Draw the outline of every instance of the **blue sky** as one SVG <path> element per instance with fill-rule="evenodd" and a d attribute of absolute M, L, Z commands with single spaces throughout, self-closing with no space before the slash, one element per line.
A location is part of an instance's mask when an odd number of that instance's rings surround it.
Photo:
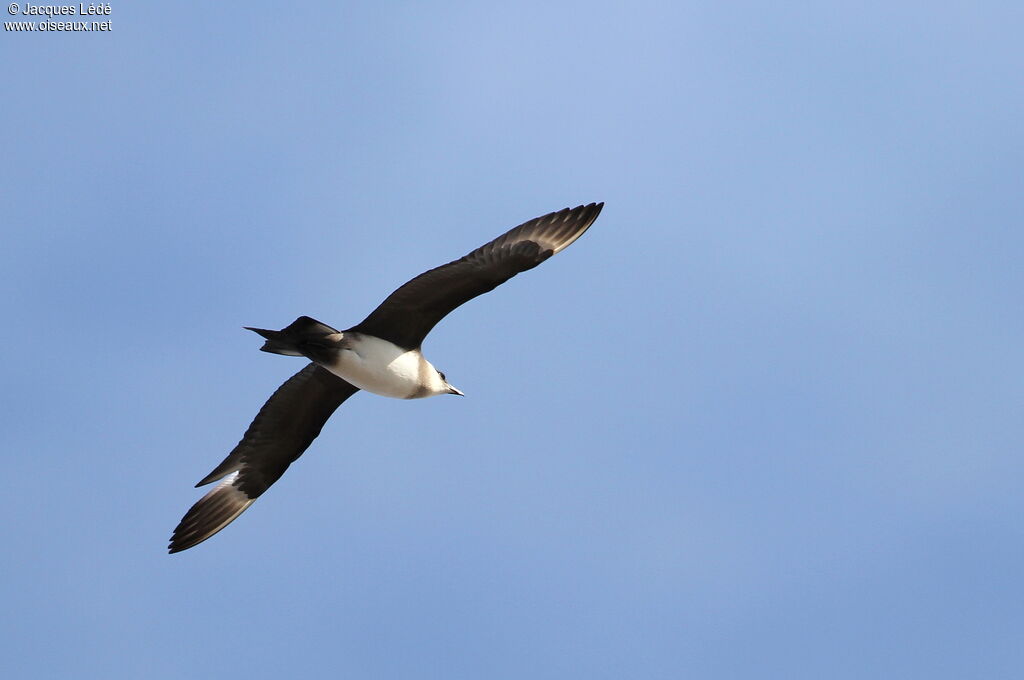
<path fill-rule="evenodd" d="M 2 34 L 3 234 L 0 262 L 5 339 L 0 510 L 6 519 L 0 674 L 13 678 L 343 677 L 348 678 L 1012 678 L 1024 673 L 1022 438 L 1024 71 L 1021 3 L 417 3 L 268 5 L 112 2 L 111 33 Z M 360 393 L 338 412 L 305 456 L 235 524 L 199 548 L 168 557 L 166 538 L 199 492 L 191 487 L 228 453 L 267 396 L 302 363 L 264 353 L 243 326 L 281 327 L 303 313 L 342 327 L 356 322 L 406 278 L 465 253 L 524 219 L 596 199 L 608 204 L 594 228 L 563 254 L 450 315 L 427 340 L 425 353 L 468 397 L 401 402 Z"/>

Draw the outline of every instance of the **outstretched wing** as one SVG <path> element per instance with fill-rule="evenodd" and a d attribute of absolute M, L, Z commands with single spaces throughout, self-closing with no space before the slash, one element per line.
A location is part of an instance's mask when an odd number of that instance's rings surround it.
<path fill-rule="evenodd" d="M 283 474 L 292 462 L 299 457 L 319 434 L 324 424 L 341 403 L 359 389 L 315 364 L 311 363 L 283 383 L 262 407 L 239 443 L 220 465 L 195 486 L 201 486 L 225 477 L 225 479 L 193 505 L 175 529 L 170 541 L 169 552 L 174 553 L 193 547 L 218 532 L 237 517 Z"/>
<path fill-rule="evenodd" d="M 517 274 L 532 268 L 570 245 L 586 231 L 600 213 L 604 203 L 593 203 L 551 213 L 524 223 L 459 259 L 428 271 L 414 278 L 396 290 L 362 322 L 349 330 L 381 337 L 407 349 L 417 348 L 432 328 L 447 314 L 469 300 L 493 289 Z"/>

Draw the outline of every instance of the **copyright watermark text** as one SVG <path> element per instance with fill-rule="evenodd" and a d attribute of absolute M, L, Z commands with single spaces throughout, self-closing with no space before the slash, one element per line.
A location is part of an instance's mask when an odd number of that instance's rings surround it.
<path fill-rule="evenodd" d="M 14 16 L 45 17 L 49 19 L 41 20 L 4 21 L 4 31 L 26 32 L 85 31 L 107 32 L 112 30 L 110 18 L 101 21 L 101 17 L 111 17 L 112 11 L 110 3 L 83 3 L 67 5 L 40 5 L 13 2 L 8 5 L 8 14 Z M 72 17 L 83 17 L 89 20 L 64 20 Z"/>

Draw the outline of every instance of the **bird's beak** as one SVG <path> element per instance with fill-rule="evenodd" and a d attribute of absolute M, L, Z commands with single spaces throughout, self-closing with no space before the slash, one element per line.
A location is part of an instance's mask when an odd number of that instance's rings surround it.
<path fill-rule="evenodd" d="M 465 396 L 463 392 L 453 386 L 449 384 L 447 386 L 449 391 L 447 392 L 450 394 L 454 394 L 460 396 Z"/>

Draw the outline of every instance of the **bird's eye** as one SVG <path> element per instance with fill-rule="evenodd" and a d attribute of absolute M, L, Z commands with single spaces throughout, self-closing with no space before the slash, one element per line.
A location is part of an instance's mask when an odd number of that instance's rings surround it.
<path fill-rule="evenodd" d="M 446 382 L 446 377 L 444 373 L 439 371 L 440 372 L 438 372 L 442 380 Z"/>

